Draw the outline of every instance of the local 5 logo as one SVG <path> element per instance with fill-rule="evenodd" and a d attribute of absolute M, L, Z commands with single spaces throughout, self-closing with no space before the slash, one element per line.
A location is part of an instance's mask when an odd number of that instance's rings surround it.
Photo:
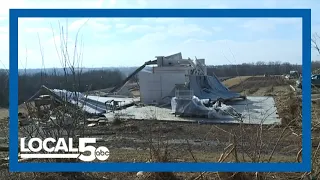
<path fill-rule="evenodd" d="M 101 161 L 106 161 L 109 157 L 109 153 L 110 153 L 108 148 L 104 146 L 100 146 L 97 148 L 89 144 L 96 144 L 96 138 L 79 138 L 79 143 L 78 147 L 74 147 L 73 139 L 69 137 L 68 144 L 63 137 L 57 140 L 53 138 L 47 138 L 43 140 L 39 138 L 31 138 L 28 143 L 26 148 L 26 138 L 21 138 L 20 144 L 20 148 L 21 158 L 29 158 L 37 159 L 41 158 L 52 159 L 57 158 L 61 159 L 66 158 L 73 158 L 88 162 L 93 161 L 97 159 Z M 49 143 L 54 145 L 49 147 L 48 145 Z M 39 153 L 42 151 L 47 153 Z M 60 151 L 65 153 L 59 153 Z"/>

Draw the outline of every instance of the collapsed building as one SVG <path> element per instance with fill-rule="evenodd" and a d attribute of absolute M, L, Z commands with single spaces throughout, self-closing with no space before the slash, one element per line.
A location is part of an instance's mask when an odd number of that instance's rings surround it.
<path fill-rule="evenodd" d="M 126 79 L 117 86 L 113 88 L 103 96 L 87 95 L 77 92 L 70 92 L 65 90 L 51 89 L 44 87 L 31 98 L 27 103 L 31 101 L 39 100 L 40 95 L 44 92 L 45 96 L 42 95 L 41 102 L 45 97 L 49 96 L 58 103 L 67 102 L 68 105 L 79 108 L 87 114 L 92 116 L 103 117 L 107 119 L 112 119 L 117 112 L 122 112 L 122 118 L 146 120 L 153 118 L 150 116 L 146 116 L 147 112 L 153 111 L 156 113 L 159 120 L 177 121 L 199 121 L 198 119 L 188 120 L 184 119 L 184 116 L 205 118 L 203 120 L 214 119 L 217 123 L 226 122 L 237 123 L 244 118 L 246 123 L 251 123 L 249 114 L 256 113 L 252 118 L 257 118 L 261 116 L 262 111 L 276 111 L 272 97 L 264 100 L 258 97 L 246 97 L 236 92 L 232 92 L 225 86 L 220 81 L 214 73 L 207 75 L 207 67 L 205 63 L 205 59 L 183 59 L 181 52 L 170 56 L 156 56 L 156 60 L 151 60 L 146 62 L 129 75 Z M 137 98 L 124 96 L 120 93 L 123 88 L 134 76 L 138 76 L 138 81 L 140 96 Z M 278 118 L 276 113 L 268 114 L 268 118 L 273 119 L 268 123 L 272 123 Z M 245 104 L 253 110 L 244 109 Z M 38 108 L 44 104 L 37 103 Z M 145 67 L 150 65 L 154 66 L 150 68 Z M 230 101 L 232 104 L 225 104 Z"/>
<path fill-rule="evenodd" d="M 157 66 L 152 68 L 152 71 L 142 71 L 139 75 L 139 81 L 141 97 L 141 102 L 148 104 L 154 103 L 161 104 L 166 102 L 173 97 L 188 96 L 190 97 L 195 96 L 201 99 L 210 99 L 214 101 L 218 99 L 228 100 L 236 98 L 243 98 L 240 94 L 229 91 L 228 88 L 223 85 L 214 74 L 207 76 L 207 68 L 205 64 L 205 59 L 197 59 L 193 61 L 189 58 L 183 60 L 181 52 L 173 55 L 165 57 L 163 56 L 157 56 Z"/>

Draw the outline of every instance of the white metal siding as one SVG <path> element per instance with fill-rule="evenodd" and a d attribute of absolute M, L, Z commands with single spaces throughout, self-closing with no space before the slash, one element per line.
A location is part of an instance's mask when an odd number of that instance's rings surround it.
<path fill-rule="evenodd" d="M 141 100 L 143 103 L 148 104 L 155 102 L 153 101 L 160 102 L 164 97 L 168 96 L 175 86 L 175 84 L 181 84 L 185 83 L 186 77 L 185 78 L 185 74 L 184 70 L 179 72 L 164 72 L 152 74 L 153 73 L 147 73 L 143 72 L 139 74 Z"/>

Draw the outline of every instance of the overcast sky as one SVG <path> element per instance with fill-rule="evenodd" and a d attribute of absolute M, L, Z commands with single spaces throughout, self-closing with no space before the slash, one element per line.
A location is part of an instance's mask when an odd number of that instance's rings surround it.
<path fill-rule="evenodd" d="M 79 31 L 77 43 L 78 48 L 77 52 L 83 54 L 82 67 L 137 66 L 160 55 L 168 55 L 179 52 L 186 58 L 206 58 L 206 64 L 213 65 L 263 61 L 281 61 L 301 64 L 302 50 L 302 32 L 300 19 L 262 19 L 246 18 L 242 19 L 196 18 L 159 18 L 155 19 L 147 18 L 137 18 L 75 19 L 71 18 L 53 19 L 41 18 L 37 19 L 19 19 L 19 68 L 43 68 L 42 61 L 45 67 L 62 67 L 55 46 L 60 47 L 61 41 L 60 35 L 61 27 L 68 33 L 68 40 L 69 58 L 74 57 L 74 48 L 78 31 Z M 8 43 L 8 8 L 312 8 L 312 32 L 320 32 L 320 3 L 316 0 L 195 0 L 95 0 L 3 0 L 0 9 L 0 60 L 7 69 L 9 64 Z M 320 56 L 313 52 L 312 60 L 320 60 Z M 44 60 L 43 62 L 39 44 L 41 44 Z"/>

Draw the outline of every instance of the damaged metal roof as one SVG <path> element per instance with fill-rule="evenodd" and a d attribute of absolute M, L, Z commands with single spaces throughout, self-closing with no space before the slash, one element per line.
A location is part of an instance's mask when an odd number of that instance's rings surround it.
<path fill-rule="evenodd" d="M 73 92 L 65 90 L 55 89 L 50 89 L 44 86 L 42 86 L 40 90 L 26 102 L 31 101 L 35 99 L 39 95 L 44 93 L 49 95 L 55 99 L 61 102 L 66 102 L 72 105 L 74 105 L 80 107 L 81 109 L 89 114 L 96 115 L 101 115 L 107 112 L 107 110 L 108 104 L 112 104 L 113 103 L 118 105 L 118 107 L 125 106 L 127 106 L 133 104 L 139 100 L 138 98 L 116 97 L 102 97 L 98 96 L 86 95 L 80 92 Z"/>
<path fill-rule="evenodd" d="M 201 99 L 210 99 L 214 101 L 218 99 L 228 100 L 238 98 L 244 98 L 238 93 L 230 91 L 227 87 L 222 84 L 216 76 L 189 76 L 189 86 L 192 91 L 193 91 L 194 95 Z"/>

